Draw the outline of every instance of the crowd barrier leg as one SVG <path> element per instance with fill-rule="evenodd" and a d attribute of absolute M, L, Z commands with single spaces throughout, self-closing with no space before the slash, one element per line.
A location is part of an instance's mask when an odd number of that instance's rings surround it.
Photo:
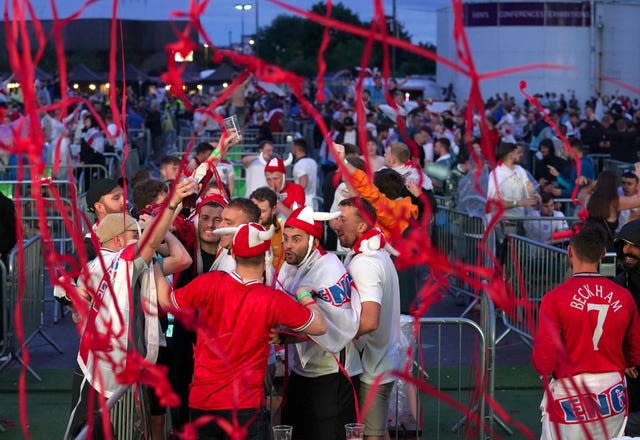
<path fill-rule="evenodd" d="M 63 353 L 62 349 L 52 340 L 44 330 L 44 278 L 40 236 L 36 236 L 23 242 L 25 282 L 23 287 L 22 306 L 23 329 L 25 334 L 30 334 L 18 348 L 15 330 L 15 323 L 9 325 L 16 307 L 19 290 L 17 259 L 18 248 L 14 248 L 8 257 L 9 269 L 6 278 L 4 295 L 5 313 L 5 345 L 7 349 L 6 358 L 0 366 L 0 373 L 16 362 L 20 363 L 40 382 L 41 378 L 30 366 L 26 364 L 21 356 L 21 352 L 36 336 L 40 336 L 59 353 Z"/>

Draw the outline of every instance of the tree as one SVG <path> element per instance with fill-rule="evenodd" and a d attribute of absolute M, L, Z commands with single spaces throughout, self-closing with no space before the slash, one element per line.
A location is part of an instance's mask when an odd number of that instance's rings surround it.
<path fill-rule="evenodd" d="M 304 76 L 313 76 L 317 74 L 317 58 L 323 36 L 323 26 L 300 17 L 284 15 L 277 16 L 270 26 L 260 29 L 257 36 L 258 56 L 270 62 Z M 346 33 L 331 29 L 329 33 L 330 41 L 325 54 L 328 72 L 346 69 L 352 69 L 358 66 L 365 47 L 365 39 Z M 431 74 L 435 72 L 435 64 L 431 61 L 398 49 L 396 55 L 397 75 L 420 74 Z M 370 22 L 362 22 L 356 14 L 341 3 L 333 4 L 331 17 L 350 24 L 365 27 L 370 26 Z M 369 67 L 381 67 L 383 59 L 382 44 L 375 43 L 369 61 Z M 319 2 L 311 8 L 312 12 L 321 15 L 326 15 L 326 4 Z M 411 36 L 399 22 L 398 32 L 399 38 L 410 41 Z"/>

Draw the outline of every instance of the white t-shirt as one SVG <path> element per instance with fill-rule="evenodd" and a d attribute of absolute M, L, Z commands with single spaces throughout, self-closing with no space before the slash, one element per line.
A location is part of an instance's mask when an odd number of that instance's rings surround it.
<path fill-rule="evenodd" d="M 293 175 L 295 183 L 300 184 L 300 178 L 305 175 L 308 176 L 308 182 L 305 191 L 306 198 L 304 203 L 308 206 L 313 206 L 313 199 L 316 195 L 317 187 L 318 167 L 316 161 L 308 157 L 303 157 L 296 162 L 293 168 Z"/>
<path fill-rule="evenodd" d="M 246 181 L 245 192 L 245 198 L 249 198 L 252 192 L 258 188 L 268 186 L 265 175 L 265 164 L 259 159 L 255 159 L 245 170 Z"/>
<path fill-rule="evenodd" d="M 357 132 L 356 130 L 346 131 L 345 129 L 343 143 L 348 143 L 353 145 L 357 145 L 358 144 L 357 139 Z"/>
<path fill-rule="evenodd" d="M 634 208 L 632 209 L 628 209 L 619 211 L 618 219 L 619 223 L 618 229 L 615 231 L 618 232 L 629 220 L 629 216 L 638 210 L 638 208 Z M 624 196 L 624 193 L 621 187 L 618 187 L 618 191 L 617 191 L 619 196 Z M 634 198 L 640 197 L 637 193 L 636 195 L 628 196 Z"/>
<path fill-rule="evenodd" d="M 224 184 L 229 185 L 230 178 L 234 178 L 234 171 L 233 164 L 227 161 L 220 161 L 216 166 L 217 171 L 221 179 Z"/>
<path fill-rule="evenodd" d="M 434 158 L 434 150 L 433 143 L 431 142 L 426 142 L 422 147 L 423 150 L 425 155 L 425 163 L 428 163 L 433 162 Z"/>
<path fill-rule="evenodd" d="M 405 182 L 412 182 L 416 184 L 420 184 L 420 175 L 418 170 L 415 166 L 403 165 L 399 167 L 393 168 L 393 170 L 399 173 L 403 178 Z M 433 184 L 430 178 L 422 171 L 422 188 L 425 190 L 433 190 Z"/>
<path fill-rule="evenodd" d="M 543 219 L 545 220 L 533 220 L 524 222 L 524 226 L 527 237 L 542 243 L 549 243 L 554 232 L 562 231 L 568 229 L 568 224 L 564 219 L 565 217 L 563 213 L 559 211 L 554 211 L 553 217 L 542 217 L 539 211 L 533 211 L 530 217 Z"/>
<path fill-rule="evenodd" d="M 116 391 L 119 385 L 116 376 L 127 367 L 126 363 L 128 350 L 138 350 L 142 340 L 147 353 L 145 358 L 155 364 L 159 342 L 159 324 L 157 320 L 157 302 L 151 266 L 140 257 L 136 257 L 137 245 L 132 244 L 117 252 L 104 248 L 99 249 L 101 258 L 96 258 L 89 262 L 85 270 L 88 279 L 79 278 L 79 286 L 89 291 L 94 296 L 94 301 L 88 313 L 81 336 L 81 343 L 77 358 L 80 368 L 90 384 L 99 392 L 108 398 Z M 106 336 L 109 340 L 110 345 L 109 349 L 91 343 L 96 334 Z M 135 316 L 144 316 L 144 327 Z M 140 298 L 136 300 L 134 292 L 139 294 Z M 107 272 L 103 271 L 103 262 Z M 137 287 L 138 279 L 141 284 Z"/>
<path fill-rule="evenodd" d="M 124 136 L 122 128 L 116 138 L 108 141 L 114 148 L 116 152 L 122 151 L 124 143 Z M 107 127 L 108 134 L 115 137 L 118 130 L 118 126 L 114 123 L 110 123 Z"/>
<path fill-rule="evenodd" d="M 295 344 L 290 365 L 292 372 L 305 377 L 317 377 L 341 372 L 335 359 L 340 357 L 341 349 L 345 350 L 345 360 L 344 367 L 351 377 L 362 373 L 361 361 L 353 340 L 358 330 L 360 315 L 360 298 L 356 287 L 341 261 L 334 254 L 321 252 L 316 249 L 301 266 L 292 266 L 285 262 L 278 273 L 276 288 L 290 294 L 295 293 L 300 286 L 313 286 L 318 293 L 316 301 L 327 322 L 327 332 L 321 336 L 310 336 L 311 341 Z"/>
<path fill-rule="evenodd" d="M 508 203 L 525 199 L 529 197 L 529 191 L 527 188 L 528 176 L 525 170 L 519 165 L 515 165 L 512 169 L 503 164 L 496 167 L 489 175 L 487 194 L 487 199 L 500 199 Z M 525 207 L 518 207 L 516 208 L 510 208 L 505 211 L 505 216 L 523 216 L 525 213 Z"/>
<path fill-rule="evenodd" d="M 385 250 L 379 250 L 372 256 L 350 252 L 345 261 L 345 265 L 360 293 L 361 303 L 370 301 L 380 304 L 379 324 L 377 329 L 362 336 L 356 341 L 356 345 L 361 352 L 361 359 L 363 371 L 361 381 L 371 385 L 379 375 L 400 368 L 402 353 L 400 315 L 400 296 L 397 272 L 389 255 Z M 381 383 L 387 383 L 395 381 L 394 377 L 385 377 Z"/>
<path fill-rule="evenodd" d="M 330 212 L 335 212 L 339 211 L 339 203 L 347 198 L 348 198 L 348 188 L 345 182 L 341 182 L 338 186 L 335 191 L 334 200 L 330 209 Z M 350 250 L 341 246 L 339 240 L 336 247 L 336 252 L 345 252 Z"/>
<path fill-rule="evenodd" d="M 223 249 L 216 258 L 209 271 L 219 270 L 228 273 L 233 273 L 236 269 L 236 261 L 232 256 L 227 249 Z"/>

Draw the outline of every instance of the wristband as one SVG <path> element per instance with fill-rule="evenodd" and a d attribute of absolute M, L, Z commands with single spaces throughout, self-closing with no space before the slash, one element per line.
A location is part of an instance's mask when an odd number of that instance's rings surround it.
<path fill-rule="evenodd" d="M 221 154 L 220 150 L 217 148 L 211 153 L 211 157 L 216 158 L 220 158 Z"/>
<path fill-rule="evenodd" d="M 512 206 L 513 208 L 517 208 L 517 201 L 514 200 Z"/>
<path fill-rule="evenodd" d="M 318 303 L 314 300 L 311 301 L 303 305 L 306 307 L 308 307 L 308 306 L 317 304 Z"/>
<path fill-rule="evenodd" d="M 299 302 L 301 302 L 302 298 L 307 297 L 312 298 L 312 294 L 311 293 L 307 291 L 305 291 L 298 293 L 296 296 L 296 300 Z"/>
<path fill-rule="evenodd" d="M 344 157 L 343 162 L 345 165 L 350 165 L 350 162 L 345 158 Z"/>

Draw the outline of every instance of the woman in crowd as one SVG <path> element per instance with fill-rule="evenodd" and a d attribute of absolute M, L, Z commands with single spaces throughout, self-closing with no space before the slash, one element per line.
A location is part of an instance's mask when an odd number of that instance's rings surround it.
<path fill-rule="evenodd" d="M 620 211 L 640 207 L 640 198 L 623 196 L 618 194 L 618 178 L 612 171 L 604 171 L 599 174 L 597 179 L 586 186 L 581 192 L 587 193 L 588 200 L 586 204 L 588 215 L 587 222 L 591 222 L 598 223 L 605 228 L 608 234 L 608 238 L 607 249 L 613 249 L 613 241 L 615 236 L 615 232 L 618 227 L 618 216 Z M 582 183 L 585 179 L 581 178 L 579 183 Z"/>

